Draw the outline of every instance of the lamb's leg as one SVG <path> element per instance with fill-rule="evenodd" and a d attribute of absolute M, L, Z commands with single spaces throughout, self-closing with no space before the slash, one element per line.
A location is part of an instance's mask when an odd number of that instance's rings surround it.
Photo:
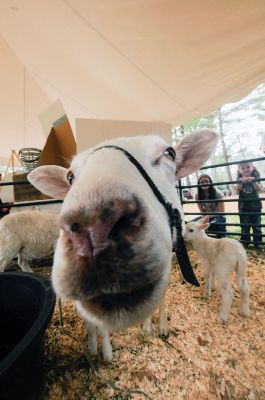
<path fill-rule="evenodd" d="M 211 277 L 210 267 L 207 265 L 205 265 L 204 268 L 204 277 L 205 281 L 204 298 L 207 299 L 211 296 L 212 275 Z"/>
<path fill-rule="evenodd" d="M 24 272 L 29 272 L 33 273 L 33 271 L 30 267 L 27 260 L 22 257 L 24 256 L 19 255 L 18 258 L 18 264 Z"/>
<path fill-rule="evenodd" d="M 228 277 L 227 279 L 223 278 L 221 282 L 220 281 L 221 285 L 222 298 L 220 310 L 218 317 L 218 321 L 221 323 L 225 323 L 228 319 L 233 299 L 233 291 L 231 283 Z"/>
<path fill-rule="evenodd" d="M 158 323 L 159 335 L 161 336 L 165 336 L 167 337 L 169 333 L 169 327 L 167 319 L 167 315 L 164 302 L 165 296 L 164 296 L 160 304 L 159 309 Z M 152 332 L 152 317 L 150 316 L 144 321 L 143 325 L 143 329 L 147 334 L 151 334 Z"/>
<path fill-rule="evenodd" d="M 5 259 L 4 258 L 0 259 L 0 272 L 4 272 L 6 267 L 8 263 L 9 262 Z"/>
<path fill-rule="evenodd" d="M 164 336 L 168 337 L 169 333 L 169 327 L 167 319 L 167 314 L 165 309 L 164 298 L 163 299 L 161 302 L 159 309 L 159 315 L 158 320 L 159 334 L 160 336 Z"/>
<path fill-rule="evenodd" d="M 87 323 L 88 337 L 89 351 L 91 355 L 96 355 L 97 353 L 97 343 L 96 330 L 95 326 L 92 322 L 88 321 Z"/>
<path fill-rule="evenodd" d="M 147 334 L 151 334 L 152 332 L 152 318 L 151 316 L 149 317 L 144 321 L 143 326 L 143 331 L 147 333 Z"/>
<path fill-rule="evenodd" d="M 248 283 L 247 277 L 242 277 L 244 278 L 239 278 L 237 279 L 237 283 L 240 293 L 240 308 L 239 312 L 241 316 L 246 317 L 249 315 L 249 297 L 250 291 Z"/>
<path fill-rule="evenodd" d="M 211 291 L 214 291 L 216 286 L 215 284 L 216 282 L 215 283 L 216 279 L 216 275 L 215 271 L 212 271 L 211 276 Z"/>
<path fill-rule="evenodd" d="M 112 346 L 110 342 L 109 333 L 110 332 L 106 329 L 102 327 L 98 327 L 100 335 L 102 339 L 102 347 L 103 357 L 104 361 L 111 362 L 113 357 Z"/>
<path fill-rule="evenodd" d="M 16 255 L 15 250 L 16 252 L 16 248 L 11 248 L 4 243 L 3 242 L 1 246 L 0 257 L 0 272 L 4 272 L 5 270 L 5 269 L 9 263 Z"/>

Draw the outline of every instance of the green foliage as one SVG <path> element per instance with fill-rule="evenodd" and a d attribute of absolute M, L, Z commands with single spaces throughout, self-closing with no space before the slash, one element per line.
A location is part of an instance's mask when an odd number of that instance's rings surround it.
<path fill-rule="evenodd" d="M 238 102 L 228 104 L 213 112 L 209 115 L 194 119 L 184 124 L 182 128 L 178 127 L 174 128 L 172 132 L 173 140 L 177 142 L 183 135 L 183 130 L 185 134 L 191 131 L 202 129 L 214 129 L 222 135 L 223 139 L 223 143 L 220 141 L 216 151 L 207 164 L 221 163 L 226 161 L 225 156 L 227 156 L 228 161 L 233 161 L 251 158 L 261 157 L 262 155 L 259 151 L 259 146 L 261 134 L 265 132 L 264 124 L 265 118 L 265 84 L 261 84 L 247 96 Z"/>

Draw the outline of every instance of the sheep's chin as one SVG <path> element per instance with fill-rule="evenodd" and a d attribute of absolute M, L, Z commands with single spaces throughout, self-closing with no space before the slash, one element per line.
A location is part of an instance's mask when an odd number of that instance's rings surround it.
<path fill-rule="evenodd" d="M 97 306 L 101 307 L 104 311 L 110 311 L 113 309 L 119 310 L 120 309 L 128 309 L 132 308 L 141 303 L 147 300 L 153 292 L 156 284 L 150 283 L 140 288 L 128 293 L 129 292 L 123 293 L 101 294 L 92 298 L 87 301 L 93 306 Z"/>
<path fill-rule="evenodd" d="M 117 315 L 122 316 L 122 321 L 124 318 L 125 327 L 131 323 L 125 323 L 126 320 L 133 318 L 134 314 L 139 312 L 136 310 L 142 309 L 143 304 L 148 305 L 149 302 L 154 303 L 152 299 L 158 283 L 151 283 L 141 288 L 128 293 L 102 294 L 89 299 L 90 300 L 77 300 L 83 310 L 84 310 L 94 317 L 99 320 L 104 319 L 108 319 L 117 316 Z M 127 318 L 124 316 L 127 315 Z"/>

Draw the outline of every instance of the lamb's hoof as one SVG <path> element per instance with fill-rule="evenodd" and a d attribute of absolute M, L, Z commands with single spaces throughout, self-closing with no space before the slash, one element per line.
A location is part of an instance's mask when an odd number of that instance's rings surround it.
<path fill-rule="evenodd" d="M 145 333 L 149 335 L 153 334 L 152 333 L 152 320 L 148 318 L 148 319 L 145 320 L 143 324 L 143 327 L 142 328 Z"/>
<path fill-rule="evenodd" d="M 245 318 L 249 316 L 249 311 L 240 311 L 239 314 L 240 316 Z"/>
<path fill-rule="evenodd" d="M 112 362 L 113 356 L 112 350 L 111 352 L 107 352 L 103 353 L 103 360 L 108 363 Z"/>
<path fill-rule="evenodd" d="M 169 335 L 169 332 L 167 335 L 163 334 L 159 334 L 159 337 L 164 341 L 168 339 Z"/>
<path fill-rule="evenodd" d="M 220 324 L 226 324 L 228 320 L 228 317 L 222 316 L 223 315 L 218 315 L 217 319 Z"/>
<path fill-rule="evenodd" d="M 153 331 L 152 327 L 147 327 L 149 328 L 143 329 L 143 332 L 148 335 L 152 335 Z"/>
<path fill-rule="evenodd" d="M 159 337 L 163 339 L 167 339 L 169 336 L 169 327 L 159 327 Z"/>
<path fill-rule="evenodd" d="M 168 338 L 169 334 L 169 326 L 167 321 L 162 321 L 164 322 L 159 325 L 158 326 L 159 336 L 161 337 Z"/>
<path fill-rule="evenodd" d="M 93 356 L 97 355 L 97 345 L 89 345 L 89 352 L 91 356 Z"/>

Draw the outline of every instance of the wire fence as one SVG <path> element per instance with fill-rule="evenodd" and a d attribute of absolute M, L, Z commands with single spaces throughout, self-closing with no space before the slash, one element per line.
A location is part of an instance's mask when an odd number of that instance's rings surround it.
<path fill-rule="evenodd" d="M 52 199 L 44 199 L 42 200 L 30 200 L 26 201 L 8 202 L 0 202 L 0 213 L 1 217 L 2 217 L 8 214 L 14 208 L 24 208 L 31 207 L 36 208 L 48 205 L 57 204 L 63 203 L 62 202 L 62 200 Z M 4 182 L 0 182 L 0 188 L 4 186 L 13 186 L 13 187 L 21 185 L 28 185 L 30 184 L 28 180 L 22 180 L 24 181 Z"/>
<path fill-rule="evenodd" d="M 227 209 L 227 205 L 239 202 L 238 196 L 235 198 L 228 198 L 209 200 L 185 200 L 183 194 L 183 190 L 186 189 L 198 188 L 200 186 L 222 186 L 229 187 L 238 183 L 238 180 L 225 180 L 227 181 L 215 182 L 209 185 L 199 184 L 183 185 L 180 180 L 177 187 L 179 194 L 179 196 L 185 212 L 186 220 L 194 219 L 194 217 L 202 217 L 205 215 L 223 217 L 226 219 L 224 223 L 219 225 L 222 229 L 211 230 L 211 232 L 207 232 L 212 236 L 227 236 L 234 237 L 246 245 L 256 245 L 255 238 L 259 236 L 262 238 L 262 243 L 258 243 L 264 248 L 265 224 L 265 213 L 260 211 L 261 219 L 261 224 L 251 224 L 252 231 L 251 233 L 252 241 L 250 237 L 246 239 L 242 233 L 242 229 L 251 227 L 248 223 L 240 222 L 240 215 L 239 211 L 211 212 L 200 212 L 198 208 L 193 211 L 188 211 L 184 209 L 188 205 L 198 205 L 200 203 L 216 203 L 220 202 L 225 203 Z M 12 208 L 21 207 L 26 207 L 30 206 L 35 207 L 62 203 L 62 200 L 48 199 L 43 200 L 37 200 L 8 203 L 0 203 L 0 210 L 8 208 L 8 213 Z M 265 160 L 265 157 L 259 157 L 250 159 L 227 163 L 218 164 L 202 167 L 200 171 L 244 163 L 260 162 Z M 28 180 L 12 182 L 0 182 L 0 186 L 19 185 L 29 184 Z M 260 177 L 252 181 L 261 183 L 265 181 L 265 177 Z M 258 216 L 257 212 L 253 212 L 244 212 L 245 215 L 252 216 Z M 263 192 L 261 193 L 260 198 L 261 201 L 265 201 L 265 187 Z M 261 233 L 253 232 L 254 228 L 262 229 Z M 243 200 L 247 202 L 252 200 Z"/>
<path fill-rule="evenodd" d="M 234 209 L 239 202 L 239 198 L 237 194 L 220 199 L 195 200 L 193 199 L 185 200 L 183 191 L 188 188 L 188 192 L 194 188 L 209 186 L 221 186 L 227 188 L 234 188 L 236 184 L 241 183 L 239 180 L 225 180 L 227 181 L 215 182 L 211 184 L 199 184 L 183 185 L 181 180 L 177 187 L 182 205 L 184 209 L 186 222 L 192 220 L 208 215 L 214 217 L 223 217 L 225 222 L 214 224 L 215 230 L 212 229 L 206 233 L 210 236 L 219 237 L 232 237 L 239 240 L 244 246 L 254 245 L 255 247 L 264 249 L 265 223 L 265 214 L 262 208 L 261 212 L 251 211 L 244 212 L 244 216 L 255 217 L 261 216 L 261 223 L 246 223 L 242 217 L 243 212 L 239 212 L 238 206 L 236 212 Z M 264 162 L 265 157 L 249 159 L 226 163 L 218 164 L 202 167 L 200 171 L 203 175 L 204 170 L 211 170 L 211 169 L 246 163 L 259 162 Z M 226 211 L 224 212 L 200 212 L 198 205 L 201 203 L 224 203 Z M 265 186 L 259 196 L 260 202 L 265 201 Z M 253 180 L 252 182 L 258 182 L 262 185 L 265 180 L 265 177 L 260 177 Z M 191 205 L 197 205 L 194 210 L 191 211 Z M 249 202 L 254 201 L 251 199 L 243 201 Z"/>

